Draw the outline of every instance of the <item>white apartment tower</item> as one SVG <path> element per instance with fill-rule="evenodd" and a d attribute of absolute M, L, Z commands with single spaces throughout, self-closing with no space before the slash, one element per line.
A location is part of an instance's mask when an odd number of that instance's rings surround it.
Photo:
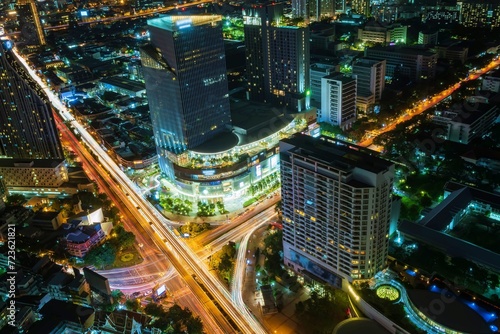
<path fill-rule="evenodd" d="M 357 91 L 355 78 L 350 78 L 338 73 L 326 76 L 322 78 L 321 104 L 321 108 L 318 112 L 318 122 L 325 122 L 346 129 L 350 128 L 356 119 L 356 99 Z"/>
<path fill-rule="evenodd" d="M 283 214 L 283 248 L 285 265 L 294 270 L 308 276 L 317 276 L 331 284 L 339 287 L 344 279 L 350 282 L 359 279 L 368 279 L 385 266 L 388 249 L 388 237 L 391 214 L 391 197 L 394 175 L 394 165 L 390 162 L 371 155 L 368 150 L 343 142 L 323 137 L 315 138 L 303 135 L 299 135 L 280 142 L 281 175 Z"/>

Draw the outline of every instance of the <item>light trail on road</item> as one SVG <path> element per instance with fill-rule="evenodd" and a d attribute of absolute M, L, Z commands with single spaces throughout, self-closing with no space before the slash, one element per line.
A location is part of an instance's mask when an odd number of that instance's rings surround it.
<path fill-rule="evenodd" d="M 484 74 L 492 70 L 496 67 L 500 65 L 500 60 L 498 55 L 493 61 L 482 69 L 468 75 L 467 78 L 463 79 L 451 87 L 435 95 L 430 99 L 422 102 L 417 106 L 395 120 L 382 129 L 370 131 L 371 135 L 367 138 L 356 144 L 357 146 L 367 147 L 373 144 L 373 140 L 380 135 L 394 130 L 396 126 L 411 119 L 415 116 L 420 114 L 440 103 L 443 100 L 448 97 L 454 92 L 460 88 L 461 83 L 475 80 Z"/>
<path fill-rule="evenodd" d="M 247 252 L 247 246 L 251 236 L 255 231 L 265 225 L 270 220 L 274 217 L 272 216 L 265 220 L 260 223 L 253 226 L 251 230 L 247 233 L 241 242 L 238 250 L 237 259 L 235 263 L 234 278 L 231 287 L 231 295 L 234 302 L 241 308 L 247 308 L 247 307 L 243 300 L 242 296 L 242 292 L 244 281 L 245 274 L 248 264 L 246 260 Z"/>
<path fill-rule="evenodd" d="M 44 91 L 54 108 L 58 110 L 61 117 L 73 127 L 80 135 L 82 139 L 93 151 L 99 157 L 99 161 L 115 182 L 120 185 L 125 194 L 123 201 L 127 203 L 130 197 L 137 204 L 137 208 L 130 208 L 131 212 L 137 214 L 136 218 L 146 230 L 149 226 L 155 226 L 160 233 L 156 234 L 155 242 L 160 249 L 172 255 L 176 259 L 185 263 L 197 276 L 207 289 L 217 301 L 220 306 L 238 327 L 236 331 L 240 330 L 246 333 L 263 334 L 267 332 L 258 321 L 256 321 L 246 308 L 242 309 L 233 303 L 231 296 L 225 286 L 208 273 L 202 262 L 186 244 L 178 240 L 176 236 L 171 229 L 167 228 L 169 221 L 158 212 L 153 205 L 139 195 L 140 190 L 125 174 L 86 130 L 83 126 L 74 120 L 70 112 L 17 52 L 14 48 L 13 51 L 30 75 Z M 176 268 L 181 271 L 186 268 Z"/>
<path fill-rule="evenodd" d="M 261 224 L 257 221 L 262 219 L 264 222 L 268 222 L 272 218 L 278 217 L 273 206 L 263 211 L 253 217 L 244 224 L 242 224 L 232 229 L 228 232 L 208 244 L 202 249 L 198 252 L 198 256 L 203 259 L 205 259 L 212 255 L 221 249 L 228 242 L 237 240 L 249 233 L 252 233 L 254 224 Z"/>
<path fill-rule="evenodd" d="M 179 6 L 173 6 L 161 8 L 156 8 L 152 10 L 134 14 L 128 15 L 123 15 L 105 18 L 101 19 L 78 22 L 78 26 L 82 26 L 89 25 L 107 23 L 127 19 L 134 19 L 158 14 L 170 11 L 178 8 Z M 212 3 L 212 1 L 210 0 L 195 1 L 197 2 L 187 3 L 180 6 L 181 8 L 185 8 L 195 6 L 206 3 Z M 63 25 L 51 26 L 44 26 L 43 29 L 48 31 L 53 30 L 60 30 L 68 28 L 70 24 L 61 24 Z"/>

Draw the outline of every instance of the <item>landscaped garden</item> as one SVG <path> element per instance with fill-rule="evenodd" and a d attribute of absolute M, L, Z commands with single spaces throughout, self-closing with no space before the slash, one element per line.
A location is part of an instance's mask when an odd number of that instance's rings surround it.
<path fill-rule="evenodd" d="M 382 285 L 376 288 L 376 295 L 380 298 L 389 300 L 390 301 L 395 301 L 399 299 L 401 294 L 400 294 L 399 290 L 392 286 L 388 285 Z"/>

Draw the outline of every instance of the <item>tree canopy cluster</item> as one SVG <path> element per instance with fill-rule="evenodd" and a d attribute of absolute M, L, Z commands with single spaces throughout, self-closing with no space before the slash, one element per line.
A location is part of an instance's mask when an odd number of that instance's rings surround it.
<path fill-rule="evenodd" d="M 193 315 L 189 308 L 183 308 L 176 304 L 175 304 L 166 311 L 161 305 L 154 303 L 150 303 L 144 307 L 144 311 L 146 314 L 152 316 L 153 318 L 152 326 L 160 329 L 169 334 L 178 333 L 203 334 L 203 325 L 201 319 L 197 316 Z"/>

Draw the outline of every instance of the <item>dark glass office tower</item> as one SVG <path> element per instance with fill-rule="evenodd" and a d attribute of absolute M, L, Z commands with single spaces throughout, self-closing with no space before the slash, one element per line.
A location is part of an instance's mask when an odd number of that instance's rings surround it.
<path fill-rule="evenodd" d="M 10 41 L 3 40 L 0 46 L 0 158 L 37 159 L 64 159 L 63 152 L 54 121 L 50 104 L 45 94 L 31 78 L 24 68 L 17 60 L 15 55 L 10 50 L 12 46 Z"/>
<path fill-rule="evenodd" d="M 151 44 L 141 49 L 141 56 L 151 116 L 159 158 L 159 164 L 163 171 L 169 174 L 169 162 L 172 158 L 171 153 L 176 154 L 193 149 L 211 139 L 228 128 L 231 123 L 228 95 L 225 55 L 222 33 L 221 16 L 169 16 L 148 20 Z"/>
<path fill-rule="evenodd" d="M 278 106 L 286 107 L 289 111 L 298 112 L 303 111 L 309 108 L 309 29 L 305 24 L 296 22 L 283 17 L 283 4 L 278 3 L 263 5 L 252 5 L 244 7 L 243 13 L 246 53 L 247 97 L 251 100 L 272 103 Z"/>
<path fill-rule="evenodd" d="M 46 43 L 43 28 L 41 24 L 35 0 L 18 0 L 16 4 L 16 9 L 18 16 L 19 23 L 21 30 L 21 35 L 22 39 L 26 44 L 31 45 L 45 45 Z"/>

